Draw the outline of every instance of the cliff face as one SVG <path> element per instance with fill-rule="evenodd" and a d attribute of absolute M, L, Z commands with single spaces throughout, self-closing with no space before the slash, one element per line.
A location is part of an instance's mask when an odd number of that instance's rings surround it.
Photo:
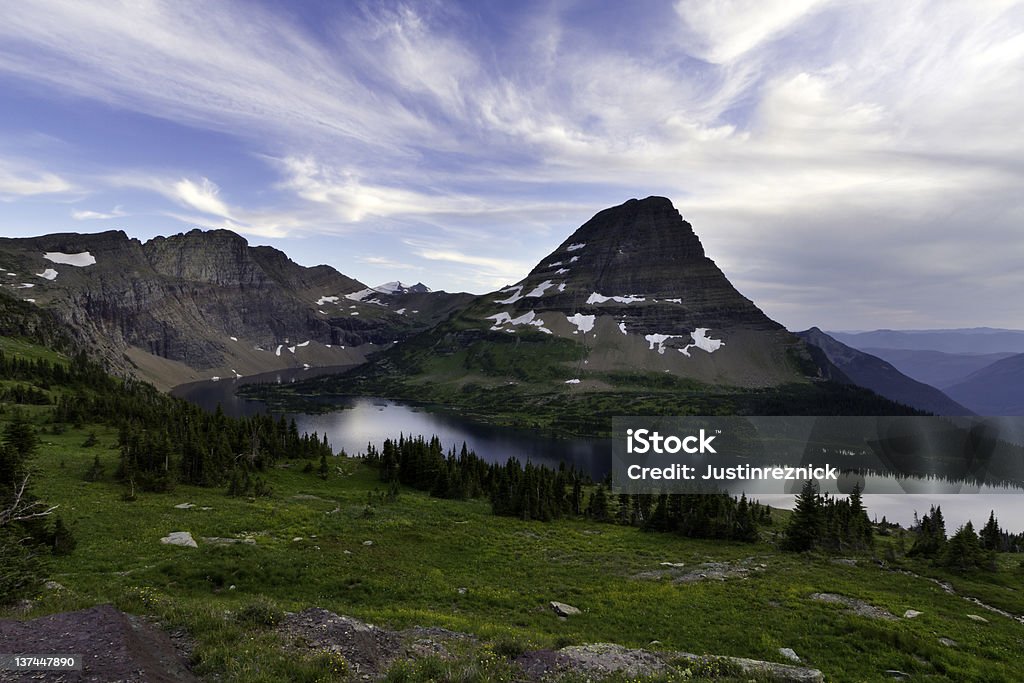
<path fill-rule="evenodd" d="M 597 213 L 536 266 L 522 283 L 521 298 L 512 304 L 516 312 L 538 307 L 571 315 L 579 312 L 611 317 L 625 324 L 628 331 L 637 334 L 688 335 L 698 327 L 716 331 L 739 328 L 775 332 L 784 329 L 740 294 L 706 254 L 690 223 L 685 222 L 669 200 L 658 196 L 640 200 L 635 199 Z M 529 295 L 551 282 L 540 298 Z M 680 342 L 669 342 L 671 348 Z"/>
<path fill-rule="evenodd" d="M 436 322 L 467 296 L 434 293 L 417 312 L 401 310 L 403 294 L 377 295 L 371 303 L 345 297 L 366 287 L 328 266 L 302 267 L 274 248 L 249 246 L 245 239 L 229 231 L 195 231 L 142 243 L 118 231 L 95 234 L 57 234 L 33 238 L 0 240 L 0 286 L 12 294 L 55 312 L 68 326 L 70 334 L 106 360 L 114 369 L 150 377 L 165 386 L 175 383 L 173 377 L 153 377 L 152 373 L 183 371 L 182 382 L 218 374 L 244 374 L 290 366 L 340 364 L 363 361 L 366 351 L 399 340 Z"/>

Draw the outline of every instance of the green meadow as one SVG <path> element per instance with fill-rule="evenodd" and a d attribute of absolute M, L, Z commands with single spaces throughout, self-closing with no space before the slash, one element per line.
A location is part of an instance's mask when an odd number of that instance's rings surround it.
<path fill-rule="evenodd" d="M 101 427 L 62 430 L 40 423 L 40 451 L 34 461 L 36 495 L 55 505 L 78 541 L 72 554 L 51 559 L 47 576 L 64 587 L 36 595 L 30 616 L 109 602 L 129 612 L 150 615 L 190 635 L 194 669 L 201 676 L 224 681 L 345 680 L 337 659 L 296 649 L 271 627 L 283 612 L 317 606 L 387 627 L 438 626 L 479 635 L 483 645 L 466 652 L 461 669 L 435 662 L 395 668 L 392 680 L 509 680 L 513 672 L 507 657 L 529 649 L 597 642 L 785 662 L 777 650 L 788 646 L 832 681 L 886 680 L 885 670 L 902 670 L 918 680 L 1019 681 L 1024 626 L 950 594 L 931 581 L 882 568 L 870 556 L 856 557 L 856 566 L 835 563 L 827 556 L 782 553 L 773 539 L 788 513 L 775 510 L 773 524 L 756 544 L 693 540 L 577 518 L 546 523 L 492 516 L 488 502 L 439 500 L 409 489 L 388 497 L 374 469 L 355 459 L 334 459 L 325 480 L 316 472 L 303 472 L 305 462 L 280 463 L 265 474 L 272 495 L 256 499 L 229 497 L 220 490 L 182 486 L 166 494 L 145 493 L 132 502 L 123 500 L 124 487 L 113 479 L 118 457 L 115 432 Z M 1016 614 L 1024 613 L 1023 572 L 1015 556 L 1002 555 L 996 574 L 947 575 L 923 563 L 895 562 L 918 573 L 951 581 L 955 588 Z M 711 562 L 748 569 L 741 575 L 682 583 L 636 576 L 664 569 L 662 562 L 683 563 L 687 571 Z M 915 619 L 880 620 L 849 613 L 844 606 L 811 600 L 817 592 L 839 593 L 901 616 L 909 608 L 924 613 Z M 172 531 L 190 531 L 199 548 L 167 546 L 158 540 Z M 577 606 L 583 613 L 561 621 L 546 605 L 552 599 Z M 97 455 L 106 473 L 91 483 L 83 477 Z M 898 548 L 895 537 L 879 538 L 874 555 Z M 248 539 L 252 542 L 218 546 L 203 537 Z M 91 431 L 98 436 L 96 445 L 83 447 Z M 988 624 L 969 620 L 968 613 L 984 615 Z"/>

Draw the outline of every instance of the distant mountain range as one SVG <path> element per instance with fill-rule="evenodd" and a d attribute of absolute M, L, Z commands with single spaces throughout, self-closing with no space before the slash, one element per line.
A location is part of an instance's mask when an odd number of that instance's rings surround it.
<path fill-rule="evenodd" d="M 827 332 L 831 337 L 850 346 L 861 350 L 876 349 L 930 350 L 958 354 L 1024 353 L 1024 331 L 983 327 L 975 328 L 926 330 L 880 330 L 860 332 Z"/>
<path fill-rule="evenodd" d="M 968 329 L 899 331 L 888 330 L 854 333 L 829 333 L 835 337 L 865 352 L 886 360 L 908 376 L 941 389 L 951 398 L 981 415 L 1024 415 L 1024 376 L 1021 371 L 1024 365 L 1024 331 L 988 328 L 966 328 Z"/>
<path fill-rule="evenodd" d="M 852 383 L 869 389 L 896 402 L 939 415 L 971 415 L 973 411 L 955 401 L 938 389 L 908 377 L 891 364 L 880 358 L 845 345 L 816 327 L 797 334 L 805 341 L 821 349 L 827 357 Z"/>

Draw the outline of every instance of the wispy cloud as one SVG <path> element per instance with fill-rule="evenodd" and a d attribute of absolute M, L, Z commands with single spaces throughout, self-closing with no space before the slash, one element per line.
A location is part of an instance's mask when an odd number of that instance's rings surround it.
<path fill-rule="evenodd" d="M 477 287 L 518 278 L 593 211 L 636 195 L 665 194 L 691 219 L 712 255 L 754 300 L 766 300 L 791 325 L 828 324 L 838 315 L 921 309 L 979 324 L 1024 319 L 1024 309 L 966 302 L 1011 300 L 1009 280 L 976 276 L 999 271 L 1024 250 L 1019 189 L 1024 182 L 1024 3 L 1014 0 L 888 2 L 881 0 L 680 0 L 671 5 L 642 4 L 615 15 L 552 4 L 539 13 L 502 2 L 486 9 L 449 3 L 347 3 L 311 26 L 286 8 L 235 2 L 80 3 L 69 0 L 40 0 L 8 7 L 0 31 L 0 75 L 231 137 L 277 177 L 254 189 L 204 166 L 97 180 L 102 187 L 145 189 L 171 205 L 161 210 L 196 224 L 230 228 L 264 237 L 393 234 L 396 264 L 423 259 L 445 265 L 441 276 Z M 0 198 L 68 190 L 64 172 L 6 174 L 0 165 Z M 937 264 L 958 254 L 966 259 L 955 275 Z M 798 309 L 786 303 L 801 288 L 807 293 Z M 866 320 L 848 320 L 843 327 L 871 325 Z M 837 308 L 838 300 L 865 302 Z"/>
<path fill-rule="evenodd" d="M 122 207 L 118 205 L 108 212 L 89 210 L 72 210 L 71 217 L 76 220 L 82 221 L 87 220 L 106 220 L 123 217 L 129 215 L 123 211 Z"/>
<path fill-rule="evenodd" d="M 23 165 L 8 163 L 0 159 L 0 201 L 11 201 L 24 197 L 68 193 L 76 190 L 75 186 L 70 182 L 56 173 L 39 170 L 33 170 Z"/>

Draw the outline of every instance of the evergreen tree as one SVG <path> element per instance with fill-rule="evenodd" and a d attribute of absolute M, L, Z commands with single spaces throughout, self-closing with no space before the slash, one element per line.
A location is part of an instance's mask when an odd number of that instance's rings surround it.
<path fill-rule="evenodd" d="M 980 537 L 981 547 L 989 551 L 997 551 L 1001 550 L 1002 540 L 1002 534 L 997 521 L 994 515 L 994 510 L 992 510 L 988 521 L 981 531 Z"/>
<path fill-rule="evenodd" d="M 822 503 L 814 480 L 808 480 L 804 484 L 796 499 L 796 503 L 785 533 L 784 548 L 795 551 L 804 551 L 813 549 L 818 543 L 822 533 L 823 522 Z"/>

